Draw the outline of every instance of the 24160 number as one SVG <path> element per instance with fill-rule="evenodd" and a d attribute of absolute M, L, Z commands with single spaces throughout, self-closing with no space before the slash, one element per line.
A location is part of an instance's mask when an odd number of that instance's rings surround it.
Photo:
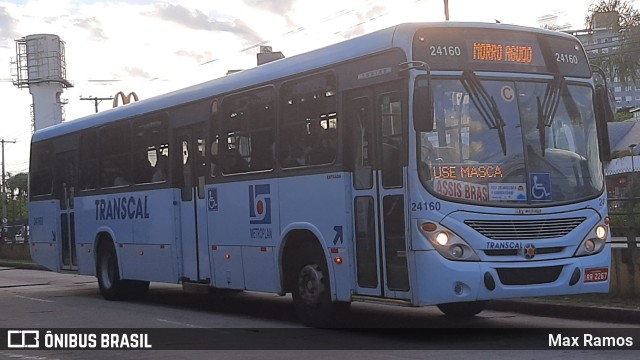
<path fill-rule="evenodd" d="M 439 202 L 415 202 L 411 204 L 411 210 L 414 211 L 430 210 L 431 211 L 439 211 L 441 208 L 441 203 Z"/>
<path fill-rule="evenodd" d="M 429 48 L 431 56 L 460 56 L 461 54 L 461 48 L 458 46 L 430 46 Z"/>

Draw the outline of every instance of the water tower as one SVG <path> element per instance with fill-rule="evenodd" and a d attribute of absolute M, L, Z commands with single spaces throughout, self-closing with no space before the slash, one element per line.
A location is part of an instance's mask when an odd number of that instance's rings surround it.
<path fill-rule="evenodd" d="M 27 36 L 16 41 L 16 48 L 17 56 L 15 60 L 15 73 L 13 84 L 19 88 L 28 88 L 33 100 L 33 110 L 32 117 L 34 131 L 63 122 L 63 103 L 61 96 L 63 89 L 74 86 L 66 78 L 66 70 L 64 42 L 56 35 L 48 34 L 37 34 Z"/>

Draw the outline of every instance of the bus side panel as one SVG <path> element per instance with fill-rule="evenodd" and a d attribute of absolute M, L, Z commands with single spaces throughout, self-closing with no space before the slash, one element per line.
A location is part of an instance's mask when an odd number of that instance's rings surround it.
<path fill-rule="evenodd" d="M 178 246 L 176 246 L 177 230 L 175 218 L 178 208 L 175 204 L 179 199 L 179 194 L 173 189 L 163 189 L 137 193 L 136 212 L 137 216 L 133 217 L 133 241 L 135 246 L 127 246 L 123 252 L 123 261 L 127 270 L 127 278 L 132 279 L 177 283 L 180 278 L 178 260 Z"/>
<path fill-rule="evenodd" d="M 78 249 L 78 270 L 80 274 L 95 275 L 96 259 L 95 247 L 97 242 L 99 232 L 107 229 L 116 248 L 116 252 L 120 254 L 119 244 L 132 243 L 132 219 L 128 218 L 130 213 L 135 218 L 137 203 L 137 195 L 126 193 L 116 194 L 75 197 L 76 237 L 76 242 Z M 126 264 L 119 258 L 121 277 L 126 278 L 125 272 Z M 88 256 L 91 248 L 92 255 Z"/>
<path fill-rule="evenodd" d="M 241 246 L 214 246 L 214 250 L 212 250 L 211 259 L 214 270 L 214 286 L 218 288 L 237 289 L 245 290 L 245 283 L 242 258 Z"/>
<path fill-rule="evenodd" d="M 320 241 L 327 257 L 327 264 L 331 273 L 334 299 L 348 302 L 351 298 L 352 281 L 350 259 L 349 255 L 351 230 L 351 207 L 345 194 L 346 188 L 349 184 L 349 178 L 343 172 L 312 175 L 301 177 L 289 177 L 280 179 L 280 188 L 288 190 L 280 192 L 280 204 L 281 228 L 284 229 L 295 223 L 308 223 L 320 232 Z M 338 264 L 334 259 L 338 256 L 342 258 L 342 263 Z M 329 248 L 333 248 L 335 253 L 332 254 Z"/>
<path fill-rule="evenodd" d="M 175 259 L 173 255 L 173 247 L 169 245 L 158 245 L 125 244 L 119 250 L 120 262 L 126 271 L 124 275 L 126 279 L 152 281 L 171 283 L 178 283 L 173 264 Z"/>
<path fill-rule="evenodd" d="M 274 292 L 278 292 L 279 288 L 277 279 L 278 275 L 275 264 L 274 251 L 273 247 L 252 247 L 247 246 L 242 248 L 242 259 L 244 263 L 245 289 L 255 291 Z"/>
<path fill-rule="evenodd" d="M 100 206 L 95 204 L 96 197 L 75 197 L 76 235 L 77 257 L 79 274 L 96 276 L 96 258 L 95 247 L 97 234 L 95 224 L 96 220 L 96 208 Z"/>
<path fill-rule="evenodd" d="M 275 289 L 270 283 L 279 284 L 277 268 L 274 261 L 269 259 L 273 253 L 270 249 L 263 253 L 260 248 L 275 248 L 279 238 L 279 227 L 278 188 L 276 179 L 265 179 L 255 181 L 223 183 L 207 189 L 208 236 L 214 282 L 215 287 L 224 288 L 258 290 Z M 243 250 L 245 247 L 256 248 L 260 254 L 254 254 L 253 249 Z"/>
<path fill-rule="evenodd" d="M 60 217 L 59 205 L 58 201 L 49 200 L 45 201 L 37 201 L 29 203 L 30 228 L 30 239 L 29 237 L 31 257 L 33 261 L 53 271 L 60 271 L 59 257 L 61 235 L 58 230 L 58 226 L 57 222 Z"/>

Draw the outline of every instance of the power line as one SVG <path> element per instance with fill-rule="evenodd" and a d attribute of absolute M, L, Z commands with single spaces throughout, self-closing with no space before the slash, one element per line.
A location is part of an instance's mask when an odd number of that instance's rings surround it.
<path fill-rule="evenodd" d="M 98 97 L 91 97 L 93 96 L 86 97 L 82 97 L 81 95 L 80 100 L 85 100 L 94 101 L 95 107 L 95 112 L 98 113 L 98 104 L 104 100 L 112 100 L 115 98 L 111 97 L 106 98 Z"/>

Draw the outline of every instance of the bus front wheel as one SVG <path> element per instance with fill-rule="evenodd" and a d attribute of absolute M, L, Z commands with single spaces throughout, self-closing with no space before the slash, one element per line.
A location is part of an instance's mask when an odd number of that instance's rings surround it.
<path fill-rule="evenodd" d="M 144 296 L 148 291 L 149 285 L 149 281 L 124 280 L 120 278 L 117 257 L 113 244 L 109 242 L 99 248 L 96 273 L 101 294 L 106 300 L 124 300 L 140 298 Z"/>
<path fill-rule="evenodd" d="M 330 327 L 337 326 L 342 319 L 348 314 L 350 303 L 346 302 L 332 302 L 331 297 L 329 275 L 327 268 L 326 262 L 323 257 L 317 255 L 313 256 L 305 256 L 303 261 L 298 262 L 296 269 L 296 275 L 295 282 L 292 289 L 292 296 L 297 317 L 305 324 L 314 327 Z"/>
<path fill-rule="evenodd" d="M 469 317 L 474 316 L 478 314 L 485 309 L 488 301 L 474 301 L 470 302 L 464 302 L 452 303 L 438 304 L 437 306 L 445 315 L 455 317 Z"/>

